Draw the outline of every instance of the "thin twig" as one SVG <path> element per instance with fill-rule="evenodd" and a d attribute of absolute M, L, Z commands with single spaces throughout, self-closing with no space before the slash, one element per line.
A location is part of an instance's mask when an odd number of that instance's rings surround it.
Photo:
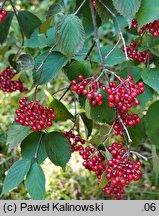
<path fill-rule="evenodd" d="M 21 24 L 18 16 L 17 13 L 15 6 L 12 0 L 9 0 L 13 9 L 15 15 L 18 22 L 21 34 L 22 38 L 22 42 L 21 44 L 22 48 L 24 44 L 24 33 L 22 27 L 21 29 Z"/>
<path fill-rule="evenodd" d="M 134 154 L 139 157 L 147 161 L 148 159 L 148 158 L 144 156 L 139 153 L 134 151 L 130 151 L 131 154 Z"/>
<path fill-rule="evenodd" d="M 93 1 L 89 0 L 91 13 L 92 17 L 94 32 L 94 40 L 96 43 L 97 49 L 98 51 L 101 64 L 101 69 L 102 69 L 101 73 L 105 68 L 105 66 L 101 50 L 99 40 L 98 30 L 97 26 L 96 17 L 92 3 L 92 2 Z M 109 82 L 109 80 L 108 76 L 106 77 L 108 82 Z"/>
<path fill-rule="evenodd" d="M 97 42 L 93 41 L 92 45 L 89 50 L 84 59 L 85 60 L 87 60 L 91 53 L 96 43 Z"/>
<path fill-rule="evenodd" d="M 131 143 L 132 141 L 130 137 L 129 133 L 126 126 L 125 125 L 120 115 L 118 113 L 118 118 L 120 122 L 122 125 L 122 126 L 126 133 L 128 138 L 128 142 Z"/>
<path fill-rule="evenodd" d="M 107 59 L 111 54 L 117 47 L 120 42 L 121 38 L 120 37 L 115 45 L 108 53 L 105 57 L 103 61 L 105 61 L 102 63 L 105 63 Z"/>
<path fill-rule="evenodd" d="M 118 26 L 119 32 L 119 34 L 122 40 L 124 48 L 125 53 L 126 61 L 129 61 L 129 58 L 127 52 L 125 40 L 123 36 L 123 34 L 121 28 L 120 23 L 116 16 L 104 3 L 100 0 L 99 1 L 106 9 L 112 16 L 113 18 L 114 16 L 114 20 L 115 19 Z"/>
<path fill-rule="evenodd" d="M 44 65 L 50 55 L 55 47 L 55 45 L 52 47 L 51 48 L 46 56 L 43 60 L 39 67 L 36 69 L 36 71 L 37 73 L 40 69 L 40 74 L 38 78 L 36 88 L 35 86 L 34 96 L 34 100 L 36 100 L 36 96 L 37 90 L 39 85 L 43 70 Z"/>
<path fill-rule="evenodd" d="M 63 91 L 67 89 L 68 89 L 69 86 L 62 88 L 52 93 L 52 97 L 53 96 L 59 92 Z"/>
<path fill-rule="evenodd" d="M 106 134 L 105 139 L 103 143 L 104 145 L 106 143 L 110 135 L 113 130 L 113 129 L 115 122 L 114 122 L 111 127 L 108 133 Z"/>
<path fill-rule="evenodd" d="M 5 0 L 1 3 L 0 4 L 0 8 L 3 8 L 7 0 Z"/>
<path fill-rule="evenodd" d="M 71 85 L 72 87 L 72 82 L 67 88 L 65 92 L 63 94 L 59 99 L 59 100 L 63 100 L 62 99 L 70 89 Z"/>
<path fill-rule="evenodd" d="M 74 14 L 75 15 L 78 13 L 83 6 L 85 4 L 86 0 L 84 0 L 79 7 Z"/>
<path fill-rule="evenodd" d="M 40 147 L 41 141 L 43 136 L 43 132 L 41 130 L 39 140 L 37 146 L 34 157 L 35 160 L 37 160 Z"/>

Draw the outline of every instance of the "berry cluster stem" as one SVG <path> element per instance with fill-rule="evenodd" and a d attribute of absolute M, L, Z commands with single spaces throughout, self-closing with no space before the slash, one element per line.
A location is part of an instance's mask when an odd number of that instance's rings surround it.
<path fill-rule="evenodd" d="M 77 14 L 83 6 L 85 4 L 86 0 L 83 0 L 83 1 L 79 7 L 75 12 L 74 15 L 78 15 Z"/>

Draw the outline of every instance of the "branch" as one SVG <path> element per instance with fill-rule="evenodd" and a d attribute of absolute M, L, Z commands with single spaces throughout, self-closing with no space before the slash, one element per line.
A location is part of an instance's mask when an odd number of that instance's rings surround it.
<path fill-rule="evenodd" d="M 1 3 L 0 4 L 0 8 L 3 8 L 7 0 L 5 0 Z"/>
<path fill-rule="evenodd" d="M 116 16 L 104 3 L 100 0 L 99 1 L 106 9 L 112 16 L 116 21 L 117 25 L 118 25 L 119 33 L 120 36 L 122 40 L 124 46 L 125 56 L 126 57 L 126 61 L 129 61 L 129 58 L 127 52 L 125 40 L 123 36 L 121 28 L 120 23 Z"/>
<path fill-rule="evenodd" d="M 114 122 L 111 127 L 108 133 L 106 134 L 105 139 L 103 143 L 104 145 L 106 143 L 113 129 L 115 122 Z"/>
<path fill-rule="evenodd" d="M 34 100 L 36 100 L 36 96 L 38 87 L 39 85 L 43 70 L 44 65 L 48 58 L 52 52 L 56 45 L 55 45 L 52 47 L 51 48 L 46 56 L 40 65 L 36 70 L 36 72 L 40 70 L 40 74 L 38 80 L 37 79 L 37 84 L 35 88 L 34 96 Z"/>
<path fill-rule="evenodd" d="M 85 60 L 87 60 L 91 53 L 96 43 L 95 40 L 92 44 L 92 45 L 89 50 L 84 59 Z"/>
<path fill-rule="evenodd" d="M 91 13 L 92 17 L 94 32 L 94 40 L 96 43 L 97 49 L 99 54 L 102 70 L 102 72 L 105 68 L 105 66 L 101 50 L 99 40 L 98 30 L 97 25 L 95 13 L 93 8 L 91 0 L 89 0 Z M 107 80 L 109 83 L 109 79 L 107 75 Z"/>
<path fill-rule="evenodd" d="M 21 46 L 23 47 L 24 43 L 24 33 L 22 28 L 21 27 L 20 21 L 18 16 L 17 13 L 15 6 L 12 0 L 9 0 L 13 9 L 15 15 L 18 22 L 21 34 L 22 38 L 22 42 Z"/>
<path fill-rule="evenodd" d="M 103 61 L 104 64 L 105 62 L 111 53 L 115 50 L 119 43 L 121 39 L 120 37 L 115 45 L 109 52 L 105 57 Z"/>
<path fill-rule="evenodd" d="M 128 138 L 128 142 L 131 143 L 133 141 L 131 139 L 128 131 L 127 128 L 123 122 L 123 120 L 122 120 L 120 115 L 118 113 L 118 118 L 120 122 L 122 125 L 122 126 L 126 133 Z"/>
<path fill-rule="evenodd" d="M 83 1 L 79 7 L 74 14 L 75 15 L 78 13 L 83 6 L 85 4 L 86 0 L 83 0 Z"/>
<path fill-rule="evenodd" d="M 130 151 L 131 154 L 134 154 L 139 157 L 147 161 L 149 158 L 146 157 L 137 152 L 133 151 Z"/>

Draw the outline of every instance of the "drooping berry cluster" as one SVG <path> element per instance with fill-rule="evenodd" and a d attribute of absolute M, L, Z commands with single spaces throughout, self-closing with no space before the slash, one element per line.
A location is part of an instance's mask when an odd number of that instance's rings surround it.
<path fill-rule="evenodd" d="M 71 131 L 69 131 L 64 133 L 66 137 L 69 141 L 73 152 L 77 151 L 82 158 L 84 159 L 83 166 L 90 171 L 91 171 L 95 172 L 98 178 L 99 179 L 100 179 L 102 174 L 104 171 L 106 166 L 105 165 L 104 159 L 105 159 L 103 155 L 95 148 L 89 146 L 82 146 L 87 142 L 78 135 L 76 135 Z"/>
<path fill-rule="evenodd" d="M 3 9 L 0 9 L 0 24 L 1 24 L 7 15 L 7 11 Z"/>
<path fill-rule="evenodd" d="M 114 82 L 109 83 L 109 87 L 106 91 L 108 95 L 108 101 L 109 101 L 108 105 L 111 107 L 115 107 L 116 111 L 117 111 L 117 115 L 114 121 L 114 125 L 113 127 L 116 135 L 120 135 L 122 136 L 124 129 L 122 123 L 123 124 L 127 127 L 128 126 L 133 126 L 139 123 L 140 123 L 141 120 L 137 114 L 129 114 L 128 111 L 132 108 L 132 104 L 136 106 L 140 104 L 140 101 L 136 97 L 144 92 L 144 83 L 140 81 L 137 85 L 133 80 L 133 78 L 130 74 L 127 79 L 120 78 L 120 83 Z M 120 120 L 121 118 L 122 122 L 121 124 L 121 121 Z M 119 120 L 119 115 L 120 117 L 120 118 Z"/>
<path fill-rule="evenodd" d="M 102 101 L 103 95 L 100 93 L 98 93 L 99 88 L 100 89 L 105 89 L 105 87 L 101 85 L 100 81 L 97 81 L 93 78 L 95 77 L 89 77 L 91 78 L 84 79 L 83 75 L 79 75 L 78 77 L 78 81 L 74 80 L 72 82 L 72 88 L 71 86 L 72 91 L 74 91 L 79 95 L 83 94 L 84 95 L 90 100 L 92 105 L 99 105 L 99 106 L 103 105 L 103 99 Z"/>
<path fill-rule="evenodd" d="M 142 34 L 146 31 L 150 31 L 148 32 L 155 38 L 157 38 L 159 35 L 159 22 L 158 20 L 154 20 L 153 22 L 148 23 L 140 28 L 139 32 L 137 33 Z M 133 19 L 132 22 L 131 29 L 135 30 L 136 29 L 138 28 L 138 23 L 136 19 Z"/>
<path fill-rule="evenodd" d="M 105 187 L 104 186 L 103 191 L 114 199 L 123 199 L 123 196 L 125 192 L 125 186 L 129 184 L 132 180 L 137 181 L 141 178 L 142 174 L 142 172 L 140 168 L 141 166 L 141 162 L 139 161 L 135 161 L 131 158 L 127 158 L 125 155 L 126 151 L 123 146 L 123 144 L 113 143 L 112 145 L 108 147 L 108 151 L 112 154 L 112 159 L 107 161 L 106 173 L 106 177 L 109 181 Z"/>
<path fill-rule="evenodd" d="M 71 146 L 72 152 L 72 153 L 79 150 L 79 147 L 80 145 L 84 145 L 85 144 L 85 140 L 80 137 L 79 135 L 75 135 L 72 131 L 66 131 L 64 134 L 68 140 Z"/>
<path fill-rule="evenodd" d="M 56 117 L 54 113 L 54 109 L 52 108 L 48 109 L 47 107 L 42 107 L 44 106 L 40 105 L 38 101 L 33 101 L 27 102 L 27 98 L 25 97 L 19 101 L 19 108 L 20 109 L 16 110 L 16 116 L 15 121 L 24 126 L 29 126 L 31 127 L 33 131 L 40 131 L 45 129 L 48 127 L 52 126 L 52 122 Z"/>
<path fill-rule="evenodd" d="M 129 58 L 130 58 L 140 63 L 143 62 L 149 62 L 153 59 L 153 55 L 147 50 L 141 51 L 140 53 L 137 49 L 137 45 L 139 45 L 135 42 L 131 42 L 130 45 L 131 46 L 126 46 L 127 53 Z M 124 47 L 123 50 L 122 48 L 123 52 L 125 52 Z"/>
<path fill-rule="evenodd" d="M 17 73 L 14 72 L 13 69 L 8 66 L 8 67 L 3 70 L 0 74 L 0 89 L 4 92 L 13 92 L 19 90 L 20 92 L 24 92 L 28 90 L 27 88 L 23 87 L 23 84 L 21 80 L 16 81 L 12 81 L 12 79 Z"/>

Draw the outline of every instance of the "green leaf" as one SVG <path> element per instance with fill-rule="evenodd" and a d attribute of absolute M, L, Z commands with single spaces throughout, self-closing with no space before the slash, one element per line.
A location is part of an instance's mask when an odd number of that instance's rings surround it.
<path fill-rule="evenodd" d="M 134 82 L 138 82 L 141 78 L 141 69 L 139 67 L 135 66 L 131 66 L 129 67 L 130 75 L 134 76 L 133 77 Z M 125 80 L 127 78 L 128 74 L 128 68 L 126 64 L 126 67 L 120 71 L 120 76 L 122 76 Z"/>
<path fill-rule="evenodd" d="M 30 127 L 26 127 L 18 124 L 14 122 L 10 128 L 9 129 L 7 135 L 7 144 L 8 144 L 12 147 L 13 147 L 18 144 L 20 144 L 31 131 L 31 128 Z"/>
<path fill-rule="evenodd" d="M 138 98 L 140 101 L 140 105 L 142 109 L 143 111 L 146 105 L 153 97 L 153 92 L 154 92 L 152 88 L 151 88 L 147 85 L 145 84 L 144 90 L 145 89 L 144 93 L 138 96 Z"/>
<path fill-rule="evenodd" d="M 114 120 L 115 114 L 114 109 L 109 107 L 108 104 L 107 94 L 101 89 L 97 92 L 103 94 L 103 100 L 104 104 L 100 106 L 96 105 L 97 106 L 92 106 L 89 100 L 87 98 L 86 101 L 85 108 L 87 117 L 98 122 L 105 123 L 112 123 L 113 118 Z"/>
<path fill-rule="evenodd" d="M 124 16 L 127 21 L 130 27 L 131 25 L 132 20 L 139 9 L 141 4 L 141 0 L 113 0 L 113 2 L 114 6 L 119 13 L 123 16 Z"/>
<path fill-rule="evenodd" d="M 100 184 L 99 183 L 99 188 L 104 188 L 108 182 L 107 178 L 106 177 L 106 171 L 104 171 L 101 177 Z"/>
<path fill-rule="evenodd" d="M 159 131 L 159 124 L 157 124 L 159 121 L 159 101 L 157 101 L 153 103 L 149 108 L 146 115 L 144 123 L 145 124 L 146 132 L 148 136 L 152 141 L 153 144 L 158 148 L 159 148 L 159 135 L 158 137 Z"/>
<path fill-rule="evenodd" d="M 47 14 L 47 18 L 48 18 L 55 15 L 59 13 L 63 10 L 62 4 L 58 3 L 53 3 L 49 8 Z"/>
<path fill-rule="evenodd" d="M 28 38 L 30 38 L 31 34 L 33 33 L 35 29 L 41 25 L 41 21 L 40 20 L 37 16 L 32 13 L 28 11 L 19 11 L 18 16 L 19 21 L 20 25 L 21 28 L 24 33 L 24 35 Z"/>
<path fill-rule="evenodd" d="M 159 18 L 159 12 L 158 14 L 159 8 L 159 1 L 157 0 L 149 1 L 151 0 L 142 0 L 142 3 L 140 8 L 137 14 L 138 26 L 139 29 L 146 24 L 151 22 L 154 21 L 154 20 Z"/>
<path fill-rule="evenodd" d="M 41 24 L 39 32 L 43 34 L 46 34 L 52 22 L 53 18 L 51 17 L 49 18 L 45 21 L 45 22 Z"/>
<path fill-rule="evenodd" d="M 158 173 L 159 175 L 159 157 L 157 156 L 156 147 L 155 145 L 152 145 L 152 157 L 153 167 L 153 171 L 154 173 Z"/>
<path fill-rule="evenodd" d="M 34 132 L 32 133 L 23 140 L 21 144 L 21 153 L 23 158 L 28 160 L 32 160 L 34 158 L 36 150 L 40 140 L 41 140 L 39 149 L 38 154 L 37 160 L 39 164 L 43 162 L 46 158 L 47 157 L 45 148 L 44 143 L 42 136 L 44 136 L 44 133 L 42 132 Z M 43 133 L 42 135 L 40 134 Z"/>
<path fill-rule="evenodd" d="M 52 162 L 53 163 L 57 166 L 61 166 L 64 170 L 65 168 L 67 163 L 70 159 L 71 155 L 71 149 L 70 144 L 67 138 L 65 137 L 63 133 L 57 132 L 52 132 L 47 134 L 46 134 L 44 138 L 47 155 Z"/>
<path fill-rule="evenodd" d="M 65 67 L 65 74 L 67 75 L 68 79 L 72 81 L 72 80 L 76 79 L 74 80 L 78 80 L 78 75 L 82 74 L 85 77 L 83 78 L 87 78 L 90 77 L 91 71 L 91 67 L 90 63 L 89 63 L 86 61 L 73 61 L 69 66 Z"/>
<path fill-rule="evenodd" d="M 139 145 L 143 143 L 145 142 L 143 141 L 145 141 L 147 137 L 145 131 L 145 129 L 143 121 L 141 123 L 136 125 L 132 127 L 128 127 L 128 129 L 130 136 L 132 140 L 132 145 Z"/>
<path fill-rule="evenodd" d="M 109 56 L 105 62 L 105 64 L 109 66 L 113 66 L 119 64 L 120 64 L 125 61 L 125 56 L 121 49 L 117 48 L 116 47 L 115 51 L 112 52 Z M 105 46 L 101 48 L 103 58 L 105 58 L 105 57 L 110 51 L 114 46 L 112 45 L 107 45 L 109 46 Z M 95 62 L 100 63 L 100 58 L 98 52 L 96 51 L 94 55 L 93 60 Z"/>
<path fill-rule="evenodd" d="M 26 178 L 26 187 L 27 185 L 28 192 L 33 200 L 43 200 L 45 197 L 45 176 L 42 169 L 38 163 L 34 163 L 31 168 Z"/>
<path fill-rule="evenodd" d="M 58 52 L 55 51 L 51 53 L 47 59 L 44 65 L 43 70 L 40 81 L 39 85 L 40 84 L 44 84 L 46 83 L 55 77 L 62 68 L 67 62 L 67 58 L 65 56 Z M 35 67 L 38 68 L 41 64 L 42 62 L 45 58 L 47 56 L 48 52 L 45 52 L 36 59 Z M 40 75 L 40 70 L 33 72 L 34 83 L 37 83 L 37 81 Z"/>
<path fill-rule="evenodd" d="M 159 93 L 159 84 L 158 86 L 159 80 L 159 70 L 158 68 L 154 68 L 152 69 L 147 69 L 143 70 L 142 74 L 142 78 L 145 84 L 146 84 L 152 88 L 158 93 Z"/>
<path fill-rule="evenodd" d="M 30 160 L 20 160 L 16 162 L 15 162 L 11 167 L 8 172 L 5 178 L 3 187 L 1 196 L 2 195 L 13 189 L 19 185 L 22 181 L 24 177 L 28 172 L 30 168 L 31 162 Z"/>
<path fill-rule="evenodd" d="M 107 20 L 113 17 L 111 15 L 106 8 L 103 6 L 104 5 L 99 2 L 102 1 L 104 4 L 105 2 L 105 0 L 102 0 L 98 1 L 100 0 L 96 0 L 96 10 L 103 23 L 103 24 L 107 21 L 109 21 Z M 112 0 L 107 0 L 107 5 L 109 5 L 109 9 L 114 12 L 114 7 L 112 3 Z"/>
<path fill-rule="evenodd" d="M 149 49 L 152 54 L 158 57 L 159 57 L 159 45 L 157 45 Z"/>
<path fill-rule="evenodd" d="M 34 68 L 35 64 L 35 62 L 33 58 L 30 54 L 24 54 L 20 55 L 17 61 L 17 70 L 19 71 L 23 71 L 32 70 Z"/>
<path fill-rule="evenodd" d="M 73 117 L 73 115 L 71 114 L 63 103 L 57 99 L 52 99 L 54 100 L 50 103 L 49 108 L 53 108 L 54 109 L 54 113 L 56 116 L 57 117 L 53 120 L 58 121 L 65 121 L 69 119 L 72 119 Z"/>
<path fill-rule="evenodd" d="M 14 14 L 13 12 L 8 11 L 8 14 L 0 25 L 0 44 L 2 44 L 6 41 L 7 37 L 11 24 Z"/>
<path fill-rule="evenodd" d="M 66 15 L 62 17 L 61 18 L 58 22 L 55 27 L 55 37 L 57 49 L 62 52 L 62 53 L 67 55 L 70 57 L 75 53 L 76 53 L 83 47 L 85 36 L 84 29 L 81 21 L 78 17 L 73 14 L 69 14 L 71 15 Z"/>
<path fill-rule="evenodd" d="M 86 114 L 85 113 L 85 112 L 81 113 L 80 114 L 80 115 L 82 119 L 85 126 L 87 137 L 89 137 L 91 135 L 93 127 L 93 121 L 87 118 Z"/>

